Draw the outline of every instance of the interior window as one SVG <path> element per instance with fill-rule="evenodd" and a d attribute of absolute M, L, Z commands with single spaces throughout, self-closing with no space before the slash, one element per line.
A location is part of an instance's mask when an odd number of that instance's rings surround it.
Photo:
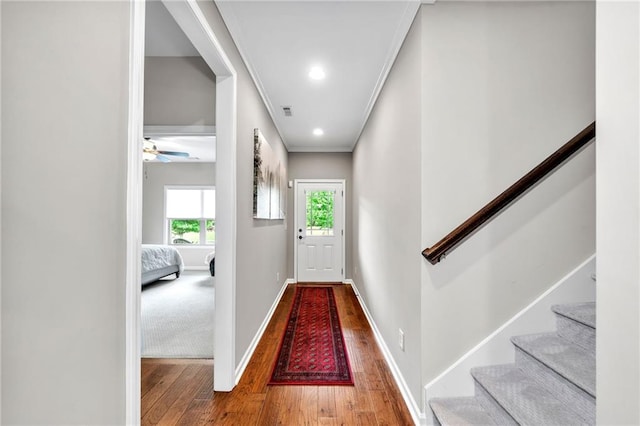
<path fill-rule="evenodd" d="M 171 187 L 165 189 L 165 217 L 168 230 L 168 243 L 179 245 L 215 245 L 215 189 L 211 187 Z"/>

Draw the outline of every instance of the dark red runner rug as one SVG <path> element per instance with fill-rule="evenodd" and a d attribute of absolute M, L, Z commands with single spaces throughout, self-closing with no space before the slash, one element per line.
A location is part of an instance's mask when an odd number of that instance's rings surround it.
<path fill-rule="evenodd" d="M 353 385 L 352 376 L 332 287 L 297 287 L 292 307 L 269 385 Z"/>

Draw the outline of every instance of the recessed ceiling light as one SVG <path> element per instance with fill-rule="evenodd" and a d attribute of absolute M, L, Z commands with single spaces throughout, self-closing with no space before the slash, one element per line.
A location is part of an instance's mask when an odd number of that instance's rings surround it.
<path fill-rule="evenodd" d="M 319 128 L 317 128 L 313 130 L 313 134 L 316 136 L 322 136 L 324 133 L 323 129 Z"/>
<path fill-rule="evenodd" d="M 321 67 L 317 66 L 313 66 L 310 71 L 309 74 L 309 78 L 313 79 L 314 80 L 323 80 L 326 76 L 325 72 Z"/>

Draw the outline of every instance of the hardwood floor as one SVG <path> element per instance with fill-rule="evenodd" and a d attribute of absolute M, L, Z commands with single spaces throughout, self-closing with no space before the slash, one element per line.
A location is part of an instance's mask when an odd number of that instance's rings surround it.
<path fill-rule="evenodd" d="M 355 386 L 267 386 L 293 298 L 295 285 L 289 285 L 240 382 L 231 393 L 212 392 L 213 360 L 142 360 L 142 424 L 181 425 L 386 425 L 414 425 L 413 421 L 374 338 L 372 331 L 350 285 L 333 285 L 354 379 Z"/>

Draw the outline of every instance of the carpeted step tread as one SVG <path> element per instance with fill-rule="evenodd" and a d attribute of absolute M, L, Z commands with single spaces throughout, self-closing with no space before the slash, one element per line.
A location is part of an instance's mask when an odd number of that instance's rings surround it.
<path fill-rule="evenodd" d="M 596 362 L 594 354 L 582 347 L 571 343 L 553 333 L 542 333 L 511 337 L 511 341 L 518 347 L 542 363 L 595 398 L 595 380 Z"/>
<path fill-rule="evenodd" d="M 511 416 L 517 422 L 521 425 L 577 425 L 588 424 L 585 420 L 579 417 L 548 391 L 520 369 L 512 364 L 472 368 L 471 373 L 474 378 Z"/>
<path fill-rule="evenodd" d="M 430 400 L 429 404 L 435 416 L 442 426 L 453 425 L 495 425 L 497 424 L 487 413 L 478 402 L 475 397 L 458 397 L 454 398 L 435 398 Z"/>
<path fill-rule="evenodd" d="M 596 325 L 596 311 L 595 302 L 587 302 L 585 303 L 564 304 L 558 305 L 553 305 L 551 309 L 557 314 L 581 323 L 595 329 Z"/>

